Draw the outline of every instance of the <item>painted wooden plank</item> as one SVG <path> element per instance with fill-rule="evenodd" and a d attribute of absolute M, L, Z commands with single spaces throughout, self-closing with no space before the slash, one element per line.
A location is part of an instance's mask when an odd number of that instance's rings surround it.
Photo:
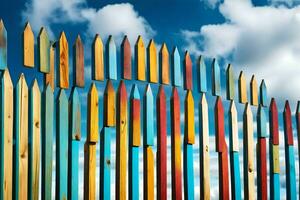
<path fill-rule="evenodd" d="M 194 175 L 193 156 L 193 145 L 186 142 L 184 144 L 184 198 L 188 200 L 193 200 L 194 198 Z M 187 141 L 187 139 L 184 140 Z"/>
<path fill-rule="evenodd" d="M 217 60 L 215 59 L 213 59 L 212 66 L 212 95 L 216 96 L 220 96 L 221 94 L 221 82 L 220 75 L 221 77 L 220 67 Z"/>
<path fill-rule="evenodd" d="M 160 72 L 160 83 L 165 84 L 170 84 L 169 61 L 169 54 L 168 49 L 166 43 L 163 43 L 163 44 L 160 50 L 159 54 Z"/>
<path fill-rule="evenodd" d="M 181 200 L 182 198 L 182 184 L 181 179 L 182 175 L 181 158 L 181 131 L 180 124 L 181 126 L 180 119 L 180 99 L 177 88 L 173 86 L 171 101 L 171 160 L 172 182 L 172 198 L 176 200 Z"/>
<path fill-rule="evenodd" d="M 258 108 L 257 115 L 257 136 L 260 138 L 266 138 L 267 136 L 267 117 L 266 115 L 265 108 L 260 104 Z"/>
<path fill-rule="evenodd" d="M 84 200 L 95 200 L 96 198 L 96 150 L 97 144 L 94 142 L 89 142 L 87 141 L 84 146 Z"/>
<path fill-rule="evenodd" d="M 46 29 L 43 27 L 42 27 L 39 33 L 38 38 L 38 50 L 39 56 L 38 54 L 39 67 L 39 71 L 45 73 L 49 73 L 50 71 L 51 57 L 51 47 L 48 35 Z"/>
<path fill-rule="evenodd" d="M 153 39 L 151 39 L 147 47 L 147 56 L 148 74 L 148 81 L 152 83 L 158 83 L 158 77 L 157 54 L 155 43 Z"/>
<path fill-rule="evenodd" d="M 23 34 L 23 65 L 26 67 L 34 67 L 34 35 L 33 33 L 30 25 L 29 22 L 27 22 L 24 29 Z"/>
<path fill-rule="evenodd" d="M 42 169 L 42 185 L 41 183 L 42 189 L 42 199 L 46 200 L 47 199 L 52 199 L 52 156 L 54 125 L 54 99 L 52 90 L 49 84 L 45 89 L 43 93 L 42 104 Z"/>
<path fill-rule="evenodd" d="M 144 96 L 144 103 L 143 101 L 144 109 L 144 127 L 144 133 L 145 135 L 144 140 L 144 144 L 149 146 L 153 146 L 154 144 L 154 104 L 153 95 L 150 84 L 149 83 L 146 87 L 145 93 Z"/>
<path fill-rule="evenodd" d="M 131 48 L 130 43 L 127 36 L 125 36 L 122 42 L 121 47 L 121 70 L 122 78 L 124 79 L 131 80 L 132 78 L 132 73 L 131 52 Z"/>
<path fill-rule="evenodd" d="M 268 104 L 267 89 L 266 85 L 264 80 L 263 79 L 260 85 L 260 102 L 265 108 Z"/>
<path fill-rule="evenodd" d="M 181 66 L 180 55 L 177 48 L 178 47 L 174 47 L 171 56 L 171 64 L 172 68 L 171 72 L 172 80 L 172 84 L 173 86 L 182 87 L 182 83 Z"/>
<path fill-rule="evenodd" d="M 130 102 L 130 135 L 132 138 L 131 145 L 137 147 L 141 145 L 141 110 L 140 97 L 137 85 L 135 84 L 134 84 L 131 91 Z"/>
<path fill-rule="evenodd" d="M 166 200 L 167 198 L 167 126 L 166 105 L 166 96 L 164 91 L 164 87 L 161 85 L 159 88 L 159 92 L 158 92 L 156 105 L 157 119 L 157 173 L 157 198 L 159 199 Z"/>
<path fill-rule="evenodd" d="M 113 127 L 116 125 L 115 114 L 116 110 L 115 105 L 115 92 L 111 80 L 108 80 L 106 86 L 104 93 L 104 109 L 103 107 L 104 113 L 104 126 L 109 127 Z"/>
<path fill-rule="evenodd" d="M 68 128 L 69 126 L 68 121 L 69 123 L 68 115 L 69 111 L 68 106 L 68 99 L 63 89 L 61 89 L 57 98 L 56 106 L 56 171 L 56 198 L 59 199 L 63 200 L 68 198 L 68 176 L 67 178 L 68 172 L 68 136 L 69 132 Z"/>
<path fill-rule="evenodd" d="M 71 140 L 76 140 L 80 141 L 81 137 L 81 106 L 80 97 L 76 87 L 73 87 L 72 90 L 70 97 L 70 137 Z"/>
<path fill-rule="evenodd" d="M 64 32 L 62 32 L 59 38 L 59 40 L 57 44 L 57 71 L 58 69 L 57 78 L 58 87 L 59 87 L 63 89 L 68 89 L 69 87 L 69 51 L 68 42 L 66 36 Z"/>
<path fill-rule="evenodd" d="M 125 83 L 121 80 L 120 82 L 117 94 L 117 116 L 116 118 L 117 124 L 116 130 L 117 128 L 116 139 L 116 176 L 115 180 L 116 194 L 116 199 L 126 199 L 126 186 L 127 180 L 126 182 L 127 176 L 127 144 L 128 114 L 127 95 Z"/>
<path fill-rule="evenodd" d="M 278 115 L 278 111 L 276 103 L 276 101 L 273 97 L 271 100 L 269 114 L 270 132 L 270 139 L 273 145 L 279 145 L 279 132 Z"/>
<path fill-rule="evenodd" d="M 206 98 L 205 93 L 203 93 L 199 104 L 199 126 L 200 134 L 199 132 L 200 142 L 200 154 L 200 198 L 203 199 L 210 199 L 210 168 L 209 147 L 209 126 L 208 111 L 208 107 Z"/>
<path fill-rule="evenodd" d="M 224 114 L 224 110 L 221 98 L 219 95 L 216 100 L 214 111 L 215 111 L 215 126 L 216 144 L 216 152 L 227 152 L 227 147 L 225 137 L 225 129 Z"/>
<path fill-rule="evenodd" d="M 195 128 L 194 111 L 194 101 L 193 97 L 192 92 L 191 90 L 188 90 L 186 94 L 185 101 L 185 131 L 186 139 L 188 144 L 194 144 L 195 142 Z"/>
<path fill-rule="evenodd" d="M 39 195 L 40 161 L 41 143 L 40 145 L 41 129 L 41 96 L 37 80 L 35 79 L 33 83 L 29 92 L 29 123 L 28 127 L 29 135 L 29 153 L 28 160 L 29 158 L 28 171 L 28 200 L 39 200 Z"/>
<path fill-rule="evenodd" d="M 111 195 L 111 136 L 113 132 L 113 129 L 108 127 L 103 127 L 101 132 L 100 139 L 101 143 L 100 147 L 101 149 L 100 154 L 100 199 L 107 200 L 109 200 Z"/>
<path fill-rule="evenodd" d="M 5 70 L 7 67 L 7 32 L 2 19 L 0 19 L 0 70 Z"/>
<path fill-rule="evenodd" d="M 286 199 L 296 200 L 297 198 L 296 179 L 295 166 L 294 149 L 293 145 L 285 145 L 285 153 L 286 171 Z"/>
<path fill-rule="evenodd" d="M 238 152 L 239 150 L 239 144 L 238 127 L 238 121 L 237 110 L 235 105 L 234 100 L 231 100 L 230 107 L 228 115 L 229 115 L 229 135 L 230 147 L 230 151 L 234 152 Z"/>
<path fill-rule="evenodd" d="M 55 48 L 52 43 L 49 48 L 50 48 L 49 65 L 49 73 L 45 73 L 44 76 L 44 84 L 45 88 L 49 83 L 52 89 L 53 92 L 55 88 L 55 69 L 54 71 L 55 65 Z"/>
<path fill-rule="evenodd" d="M 15 115 L 14 122 L 14 161 L 13 159 L 14 167 L 14 182 L 13 199 L 17 199 L 21 198 L 28 199 L 28 192 L 27 188 L 28 182 L 28 89 L 24 74 L 21 75 L 14 90 L 15 94 L 14 109 L 14 117 Z"/>
<path fill-rule="evenodd" d="M 257 148 L 257 198 L 260 199 L 268 199 L 268 192 L 267 181 L 268 183 L 267 176 L 267 155 L 266 138 L 264 138 L 258 137 Z"/>
<path fill-rule="evenodd" d="M 247 93 L 247 88 L 246 79 L 243 71 L 241 71 L 239 77 L 238 81 L 239 97 L 239 102 L 244 104 L 248 102 Z"/>
<path fill-rule="evenodd" d="M 254 165 L 254 146 L 253 125 L 253 117 L 251 109 L 249 104 L 247 103 L 246 103 L 244 112 L 243 117 L 243 137 L 244 157 L 244 198 L 247 199 L 255 199 L 255 184 Z"/>
<path fill-rule="evenodd" d="M 256 79 L 254 75 L 253 75 L 250 82 L 250 101 L 251 105 L 258 106 L 259 102 L 258 101 L 258 88 Z"/>
<path fill-rule="evenodd" d="M 96 33 L 92 46 L 92 80 L 103 81 L 104 79 L 104 49 L 102 41 L 99 35 L 97 34 Z"/>
<path fill-rule="evenodd" d="M 143 166 L 144 176 L 144 199 L 146 200 L 150 200 L 155 199 L 154 192 L 155 185 L 154 184 L 154 156 L 153 151 L 151 146 L 145 146 L 144 149 L 144 163 L 143 161 L 144 167 Z"/>
<path fill-rule="evenodd" d="M 218 154 L 220 155 L 218 156 L 219 162 L 219 199 L 225 200 L 229 200 L 230 199 L 229 178 L 228 160 L 228 153 L 227 149 L 223 152 L 219 152 Z"/>
<path fill-rule="evenodd" d="M 240 172 L 240 168 L 239 163 L 240 165 L 239 158 L 239 152 L 231 151 L 230 154 L 230 160 L 231 178 L 231 191 L 232 199 L 239 200 L 241 200 L 241 183 Z"/>
<path fill-rule="evenodd" d="M 145 48 L 143 40 L 141 36 L 139 35 L 135 45 L 135 60 L 136 72 L 137 80 L 144 81 L 146 81 L 146 67 L 145 52 Z"/>
<path fill-rule="evenodd" d="M 184 89 L 187 90 L 192 90 L 193 88 L 193 78 L 192 63 L 189 52 L 187 51 L 186 50 L 183 63 L 184 71 Z"/>
<path fill-rule="evenodd" d="M 116 46 L 113 37 L 110 35 L 107 41 L 106 46 L 106 58 L 107 74 L 107 79 L 110 79 L 117 80 L 117 57 Z"/>
<path fill-rule="evenodd" d="M 129 189 L 129 199 L 139 200 L 139 192 L 140 191 L 139 186 L 139 147 L 137 146 L 130 146 L 129 149 Z"/>
<path fill-rule="evenodd" d="M 207 84 L 206 67 L 205 62 L 203 56 L 200 56 L 198 60 L 198 88 L 199 92 L 207 92 Z"/>
<path fill-rule="evenodd" d="M 280 198 L 280 175 L 278 174 L 274 174 L 274 178 L 273 178 L 275 183 L 277 184 L 275 185 L 273 185 L 275 186 L 271 188 L 270 195 L 270 199 L 274 199 L 279 200 Z"/>
<path fill-rule="evenodd" d="M 99 123 L 98 115 L 99 109 L 99 102 L 97 89 L 95 83 L 92 83 L 89 90 L 88 95 L 87 122 L 87 141 L 90 142 L 98 142 Z"/>
<path fill-rule="evenodd" d="M 292 120 L 291 115 L 291 111 L 290 106 L 288 100 L 285 102 L 285 106 L 283 114 L 284 126 L 285 146 L 290 145 L 294 145 L 293 136 Z"/>
<path fill-rule="evenodd" d="M 279 152 L 279 145 L 274 145 L 272 144 L 271 146 L 271 150 L 270 151 L 272 154 L 272 172 L 278 174 L 280 173 L 280 167 Z"/>
<path fill-rule="evenodd" d="M 229 64 L 226 71 L 226 80 L 227 86 L 226 88 L 227 100 L 234 100 L 235 94 L 235 81 L 233 68 L 231 64 Z"/>
<path fill-rule="evenodd" d="M 275 199 L 279 200 L 280 198 L 280 172 L 279 153 L 279 145 L 273 145 L 271 141 L 270 142 L 269 146 L 270 148 L 270 158 L 269 156 L 270 162 L 270 199 Z"/>
<path fill-rule="evenodd" d="M 13 108 L 14 110 L 13 104 L 14 100 L 13 85 L 10 76 L 9 72 L 7 69 L 2 73 L 0 89 L 1 87 L 1 100 L 0 98 L 1 104 L 1 115 L 0 119 L 1 123 L 0 132 L 1 132 L 0 139 L 0 164 L 1 162 L 0 169 L 0 199 L 12 199 L 12 192 L 13 184 L 12 186 L 13 178 L 13 119 L 14 115 Z"/>
<path fill-rule="evenodd" d="M 84 49 L 82 41 L 80 37 L 80 35 L 78 35 L 75 42 L 73 46 L 73 86 L 82 87 L 84 87 L 85 83 L 84 76 Z"/>

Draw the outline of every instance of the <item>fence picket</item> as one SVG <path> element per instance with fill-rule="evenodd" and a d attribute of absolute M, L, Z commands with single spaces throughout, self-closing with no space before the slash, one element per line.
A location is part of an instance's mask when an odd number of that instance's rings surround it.
<path fill-rule="evenodd" d="M 260 85 L 260 102 L 265 108 L 268 104 L 267 91 L 267 88 L 264 80 L 263 79 Z"/>
<path fill-rule="evenodd" d="M 102 40 L 98 34 L 96 34 L 92 46 L 92 80 L 103 81 L 104 79 L 104 52 Z"/>
<path fill-rule="evenodd" d="M 253 75 L 250 82 L 250 101 L 251 105 L 258 106 L 258 88 L 256 80 L 254 75 Z"/>
<path fill-rule="evenodd" d="M 166 43 L 163 43 L 163 44 L 160 50 L 159 54 L 160 72 L 160 83 L 168 85 L 169 84 L 170 84 L 169 66 L 169 54 L 168 49 Z"/>
<path fill-rule="evenodd" d="M 117 80 L 117 63 L 116 46 L 113 38 L 112 35 L 110 35 L 107 41 L 106 46 L 106 61 L 107 71 L 106 75 L 107 79 L 110 79 Z"/>
<path fill-rule="evenodd" d="M 7 67 L 7 32 L 2 19 L 0 19 L 0 70 L 5 70 Z"/>
<path fill-rule="evenodd" d="M 207 80 L 206 71 L 206 67 L 204 59 L 203 55 L 202 57 L 201 55 L 198 59 L 198 78 L 197 76 L 198 80 L 198 91 L 201 92 L 207 92 Z"/>
<path fill-rule="evenodd" d="M 23 34 L 23 62 L 24 66 L 33 68 L 35 64 L 34 61 L 34 35 L 33 33 L 30 25 L 29 22 L 27 22 L 24 29 Z"/>
<path fill-rule="evenodd" d="M 221 77 L 220 67 L 218 63 L 217 59 L 213 59 L 212 66 L 212 95 L 215 96 L 221 96 L 221 82 L 220 75 Z"/>
<path fill-rule="evenodd" d="M 235 94 L 235 81 L 233 68 L 231 64 L 229 64 L 226 71 L 226 86 L 227 86 L 226 88 L 227 100 L 234 100 Z"/>
<path fill-rule="evenodd" d="M 192 90 L 193 88 L 193 76 L 192 63 L 189 52 L 187 51 L 186 50 L 183 63 L 184 71 L 184 89 L 187 90 Z"/>
<path fill-rule="evenodd" d="M 57 83 L 60 88 L 64 89 L 68 89 L 69 87 L 69 51 L 68 42 L 66 36 L 64 32 L 61 32 L 58 43 L 57 44 L 57 71 L 58 69 L 57 77 Z"/>
<path fill-rule="evenodd" d="M 246 79 L 243 71 L 241 71 L 239 77 L 238 82 L 239 98 L 239 102 L 244 104 L 248 102 L 247 93 L 247 88 Z"/>
<path fill-rule="evenodd" d="M 55 69 L 54 71 L 55 65 L 55 46 L 54 48 L 53 43 L 51 43 L 49 47 L 50 49 L 49 55 L 50 53 L 49 58 L 49 73 L 45 73 L 44 76 L 44 84 L 45 88 L 49 83 L 52 89 L 53 92 L 55 88 Z"/>
<path fill-rule="evenodd" d="M 103 107 L 104 115 L 104 126 L 108 127 L 112 127 L 116 125 L 115 118 L 115 114 L 116 110 L 115 105 L 115 93 L 111 80 L 108 80 L 106 86 L 104 93 L 104 109 Z"/>
<path fill-rule="evenodd" d="M 124 79 L 131 80 L 132 76 L 132 72 L 131 55 L 131 47 L 127 36 L 125 36 L 122 42 L 121 47 L 121 68 L 122 78 Z"/>
<path fill-rule="evenodd" d="M 43 27 L 42 27 L 39 33 L 38 38 L 38 50 L 39 56 L 38 54 L 39 66 L 39 71 L 45 73 L 49 73 L 51 69 L 50 70 L 51 64 L 50 66 L 52 60 L 51 59 L 51 46 L 47 32 L 45 28 Z"/>
<path fill-rule="evenodd" d="M 171 55 L 171 62 L 172 68 L 171 72 L 172 76 L 172 84 L 173 86 L 182 87 L 182 81 L 181 66 L 180 55 L 178 51 L 177 47 L 174 47 L 174 48 Z"/>
<path fill-rule="evenodd" d="M 158 69 L 157 62 L 157 53 L 155 43 L 153 39 L 151 39 L 147 47 L 147 56 L 148 74 L 148 81 L 152 83 L 158 83 L 158 72 L 157 67 Z"/>
<path fill-rule="evenodd" d="M 80 37 L 80 35 L 78 35 L 75 42 L 73 46 L 73 86 L 82 87 L 83 89 L 85 81 L 84 80 L 84 49 L 82 41 Z"/>
<path fill-rule="evenodd" d="M 136 76 L 137 80 L 144 81 L 146 81 L 146 67 L 145 52 L 145 48 L 143 40 L 141 36 L 139 35 L 135 45 L 135 58 L 136 72 Z"/>

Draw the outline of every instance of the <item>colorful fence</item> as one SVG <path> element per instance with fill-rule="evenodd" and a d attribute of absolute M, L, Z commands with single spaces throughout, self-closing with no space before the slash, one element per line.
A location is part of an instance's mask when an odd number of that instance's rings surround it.
<path fill-rule="evenodd" d="M 253 75 L 250 84 L 250 100 L 248 96 L 245 74 L 241 72 L 238 79 L 238 98 L 239 106 L 244 106 L 243 119 L 239 117 L 235 101 L 236 80 L 231 64 L 226 71 L 226 101 L 222 102 L 221 78 L 222 74 L 217 60 L 213 60 L 211 69 L 212 79 L 212 95 L 217 96 L 208 101 L 209 89 L 206 65 L 202 56 L 194 66 L 188 51 L 181 60 L 178 48 L 174 48 L 170 57 L 166 44 L 162 44 L 157 60 L 157 49 L 152 39 L 146 49 L 142 37 L 138 37 L 134 50 L 134 62 L 132 62 L 131 47 L 129 41 L 125 36 L 120 49 L 120 67 L 117 61 L 117 47 L 111 35 L 104 47 L 100 35 L 96 35 L 91 48 L 92 56 L 92 83 L 89 88 L 85 107 L 81 101 L 79 88 L 87 88 L 85 81 L 84 47 L 79 35 L 73 46 L 73 83 L 69 79 L 69 47 L 64 31 L 56 42 L 51 42 L 45 29 L 41 29 L 35 47 L 35 37 L 28 22 L 23 33 L 23 65 L 32 68 L 37 65 L 45 80 L 41 86 L 36 79 L 29 87 L 22 73 L 17 83 L 13 85 L 7 64 L 7 45 L 9 41 L 3 22 L 0 20 L 0 57 L 1 81 L 0 172 L 0 199 L 44 199 L 79 199 L 79 193 L 83 193 L 84 199 L 95 199 L 98 191 L 100 199 L 110 199 L 113 195 L 117 199 L 139 199 L 143 189 L 144 199 L 171 199 L 167 194 L 168 182 L 167 165 L 171 166 L 171 177 L 172 199 L 195 199 L 195 166 L 199 166 L 200 182 L 199 192 L 201 199 L 211 199 L 210 167 L 218 163 L 210 163 L 210 137 L 215 137 L 215 149 L 218 155 L 219 199 L 268 199 L 268 193 L 271 199 L 280 199 L 280 179 L 286 179 L 286 199 L 296 199 L 297 194 L 296 183 L 292 113 L 287 100 L 283 114 L 285 165 L 286 171 L 284 175 L 280 175 L 279 150 L 279 119 L 277 106 L 273 97 L 269 106 L 264 80 L 259 87 Z M 84 188 L 79 188 L 78 178 L 80 150 L 79 145 L 84 141 Z M 115 180 L 111 179 L 111 166 L 112 136 L 116 132 Z M 135 81 L 148 82 L 144 93 L 140 93 L 137 84 L 131 84 Z M 83 108 L 86 108 L 86 137 L 82 137 L 83 114 Z M 52 194 L 54 162 L 52 153 L 55 145 L 55 194 Z M 300 134 L 300 103 L 296 113 L 297 133 Z M 199 140 L 199 162 L 195 162 L 194 144 Z M 143 179 L 139 181 L 139 159 L 143 157 Z M 171 159 L 167 159 L 168 151 L 168 130 L 171 134 Z M 105 91 L 98 91 L 97 86 L 99 81 L 106 81 Z M 193 66 L 197 68 L 197 84 L 193 83 Z M 214 106 L 214 120 L 209 119 L 209 109 Z M 257 110 L 256 118 L 257 130 L 254 130 L 253 110 Z M 97 159 L 100 163 L 100 177 L 96 177 Z M 238 120 L 243 122 L 243 133 L 239 133 Z M 151 88 L 159 86 L 156 100 Z M 210 125 L 214 125 L 215 135 L 210 135 Z M 166 88 L 172 88 L 171 96 L 166 92 Z M 180 97 L 181 93 L 186 95 L 183 103 Z M 121 69 L 121 78 L 118 78 L 117 69 Z M 118 83 L 118 90 L 114 90 L 113 83 Z M 254 132 L 257 132 L 257 141 L 255 146 Z M 97 145 L 100 145 L 100 155 L 97 154 Z M 230 104 L 229 109 L 225 110 L 225 103 Z M 127 91 L 128 85 L 132 85 L 131 92 Z M 67 90 L 71 90 L 69 99 L 67 95 Z M 238 151 L 242 145 L 243 154 Z M 112 185 L 116 187 L 112 195 Z M 55 98 L 55 90 L 59 91 Z M 243 166 L 239 163 L 243 158 Z M 211 106 L 211 100 L 216 102 Z M 184 131 L 182 135 L 182 124 Z"/>

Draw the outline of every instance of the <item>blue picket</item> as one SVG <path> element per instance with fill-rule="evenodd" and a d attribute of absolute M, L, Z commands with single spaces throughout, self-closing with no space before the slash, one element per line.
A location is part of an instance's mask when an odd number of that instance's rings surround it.
<path fill-rule="evenodd" d="M 116 46 L 113 37 L 110 35 L 107 42 L 106 47 L 106 62 L 107 78 L 110 79 L 117 80 L 117 57 Z"/>
<path fill-rule="evenodd" d="M 7 67 L 7 33 L 6 29 L 2 20 L 0 18 L 0 70 L 5 70 Z"/>
<path fill-rule="evenodd" d="M 172 70 L 171 68 L 172 80 L 173 86 L 182 87 L 182 79 L 181 68 L 180 55 L 178 51 L 177 47 L 175 47 L 171 55 L 171 60 Z"/>
<path fill-rule="evenodd" d="M 215 96 L 220 96 L 221 94 L 221 85 L 220 74 L 221 76 L 220 72 L 220 68 L 218 63 L 216 59 L 214 59 L 212 63 L 212 94 Z"/>
<path fill-rule="evenodd" d="M 194 184 L 194 177 L 193 158 L 193 145 L 185 143 L 184 146 L 184 195 L 185 199 L 189 200 L 193 200 L 194 198 L 194 189 L 195 191 Z"/>
<path fill-rule="evenodd" d="M 206 67 L 203 56 L 200 56 L 198 62 L 198 88 L 199 92 L 207 92 L 207 82 L 206 71 Z"/>
<path fill-rule="evenodd" d="M 144 122 L 147 122 L 145 123 L 144 124 L 144 134 L 146 135 L 145 139 L 146 141 L 146 145 L 153 146 L 154 144 L 154 107 L 153 96 L 150 84 L 148 84 L 146 90 L 144 98 Z"/>
<path fill-rule="evenodd" d="M 232 199 L 237 200 L 241 200 L 241 184 L 239 160 L 239 152 L 233 152 L 235 151 L 231 152 L 230 153 L 230 161 L 231 175 Z"/>

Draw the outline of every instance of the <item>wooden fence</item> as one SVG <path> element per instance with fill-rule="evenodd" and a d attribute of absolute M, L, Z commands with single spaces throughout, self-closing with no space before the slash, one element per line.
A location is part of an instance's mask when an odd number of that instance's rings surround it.
<path fill-rule="evenodd" d="M 83 106 L 78 89 L 88 87 L 85 83 L 84 47 L 79 35 L 73 46 L 73 84 L 69 80 L 69 47 L 64 31 L 56 42 L 50 41 L 46 29 L 42 28 L 37 38 L 37 46 L 29 23 L 26 24 L 23 34 L 23 65 L 30 68 L 37 67 L 45 79 L 42 86 L 35 79 L 32 85 L 28 86 L 23 73 L 15 85 L 12 83 L 7 62 L 7 44 L 9 40 L 2 20 L 0 26 L 0 67 L 1 71 L 0 114 L 0 199 L 8 200 L 13 199 L 69 199 L 76 200 L 83 191 L 84 199 L 95 199 L 97 189 L 101 199 L 110 199 L 113 195 L 117 199 L 183 199 L 195 199 L 195 165 L 200 167 L 200 199 L 211 199 L 210 167 L 218 163 L 210 163 L 210 150 L 209 137 L 215 137 L 215 149 L 218 155 L 219 199 L 269 199 L 280 199 L 280 179 L 286 179 L 286 199 L 296 199 L 297 194 L 296 183 L 292 113 L 287 100 L 283 114 L 285 164 L 286 172 L 280 175 L 279 118 L 275 98 L 271 99 L 270 106 L 264 80 L 259 87 L 254 75 L 249 85 L 246 81 L 245 74 L 241 72 L 238 79 L 238 96 L 235 90 L 237 82 L 231 64 L 226 70 L 226 101 L 222 101 L 221 72 L 217 60 L 213 60 L 211 69 L 212 77 L 212 86 L 208 86 L 207 70 L 203 57 L 199 57 L 197 64 L 193 64 L 189 53 L 185 52 L 184 59 L 181 59 L 178 49 L 174 48 L 170 56 L 166 44 L 162 44 L 157 60 L 157 50 L 153 39 L 145 48 L 142 36 L 138 37 L 132 57 L 129 40 L 125 36 L 120 49 L 120 66 L 117 66 L 117 48 L 111 35 L 104 47 L 100 35 L 96 35 L 91 48 L 92 56 L 92 83 L 89 88 L 87 99 L 87 106 Z M 84 188 L 79 188 L 79 145 L 84 141 Z M 111 180 L 111 138 L 116 129 L 115 180 Z M 137 84 L 133 84 L 131 91 L 127 91 L 126 84 L 135 80 L 148 82 L 144 93 L 140 94 Z M 210 88 L 215 99 L 213 120 L 209 119 L 209 104 L 213 102 L 207 100 Z M 52 194 L 53 149 L 55 144 L 55 194 Z M 86 137 L 82 137 L 83 108 L 87 108 Z M 168 180 L 167 165 L 171 166 L 171 184 L 172 196 L 167 196 Z M 167 158 L 167 133 L 170 128 L 171 135 L 171 159 Z M 235 101 L 237 95 L 239 104 L 244 106 L 243 118 L 239 119 Z M 198 137 L 199 143 L 199 162 L 195 162 L 194 144 Z M 300 134 L 300 103 L 295 114 L 297 125 L 297 133 Z M 106 81 L 106 89 L 99 95 L 96 85 L 100 81 Z M 143 179 L 139 180 L 139 160 L 143 157 Z M 252 110 L 257 108 L 256 121 L 258 130 L 255 130 Z M 166 87 L 173 87 L 169 103 L 166 91 Z M 156 101 L 151 88 L 159 85 Z M 193 78 L 193 67 L 197 67 L 197 85 Z M 100 160 L 100 177 L 96 176 L 97 160 Z M 239 133 L 238 121 L 242 121 L 244 133 Z M 215 128 L 215 135 L 209 133 L 211 123 Z M 180 107 L 184 107 L 184 122 L 182 122 Z M 225 111 L 224 102 L 230 103 L 229 110 Z M 112 84 L 119 80 L 117 92 Z M 187 94 L 183 103 L 180 97 L 182 93 Z M 117 69 L 121 69 L 121 78 L 118 78 Z M 100 155 L 97 154 L 97 145 L 100 145 Z M 69 99 L 65 92 L 71 90 Z M 199 134 L 195 129 L 197 123 L 199 127 Z M 243 155 L 238 151 L 243 146 Z M 183 135 L 181 125 L 185 124 Z M 103 105 L 100 104 L 99 98 L 103 99 Z M 241 166 L 240 155 L 244 159 Z M 112 185 L 116 186 L 112 195 Z M 250 85 L 250 98 L 247 90 Z M 57 97 L 53 94 L 59 89 Z M 142 189 L 144 197 L 139 196 Z M 99 126 L 101 119 L 104 127 Z M 99 184 L 95 184 L 99 177 Z M 227 131 L 225 124 L 229 126 Z"/>

